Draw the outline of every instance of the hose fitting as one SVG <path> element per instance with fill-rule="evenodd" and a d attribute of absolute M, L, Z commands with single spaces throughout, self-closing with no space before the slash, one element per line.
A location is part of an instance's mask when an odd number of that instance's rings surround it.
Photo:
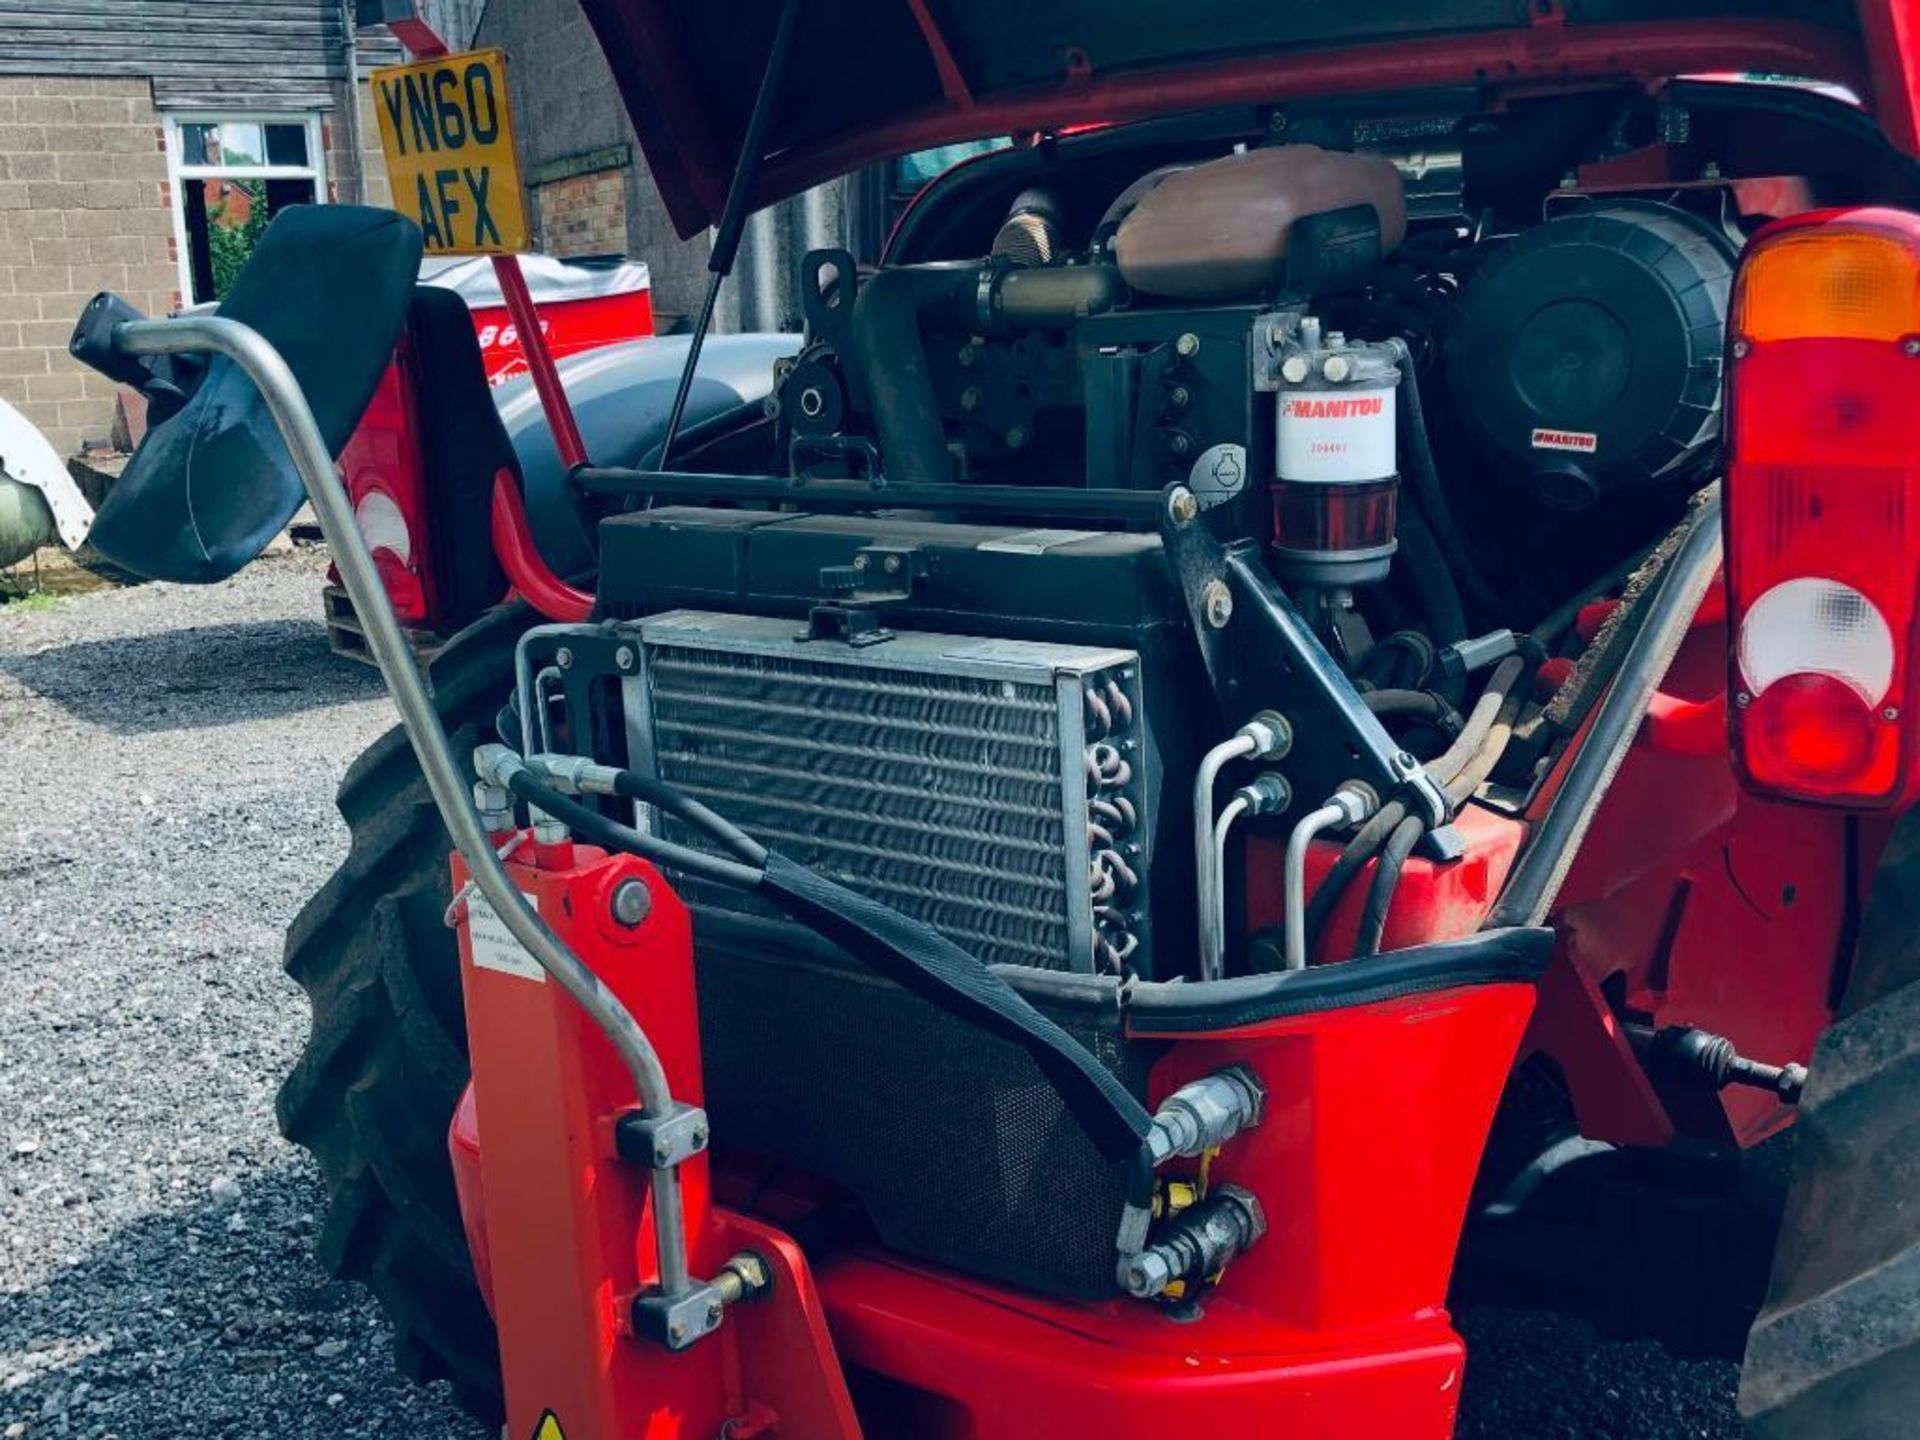
<path fill-rule="evenodd" d="M 1267 1091 L 1255 1073 L 1246 1066 L 1235 1065 L 1180 1087 L 1158 1107 L 1146 1142 L 1155 1167 L 1175 1156 L 1196 1157 L 1259 1124 Z"/>
<path fill-rule="evenodd" d="M 1137 1298 L 1150 1299 L 1165 1294 L 1174 1283 L 1195 1283 L 1216 1275 L 1263 1236 L 1267 1226 L 1259 1202 L 1252 1193 L 1234 1185 L 1220 1185 L 1206 1198 L 1183 1211 L 1164 1227 L 1163 1238 L 1121 1262 L 1119 1278 L 1124 1290 Z"/>

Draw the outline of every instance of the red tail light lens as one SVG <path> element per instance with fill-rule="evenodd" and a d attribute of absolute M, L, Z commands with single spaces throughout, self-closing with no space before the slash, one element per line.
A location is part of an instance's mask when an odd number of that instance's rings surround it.
<path fill-rule="evenodd" d="M 1750 787 L 1774 796 L 1859 808 L 1896 805 L 1916 792 L 1916 669 L 1912 660 L 1920 576 L 1920 215 L 1878 208 L 1818 212 L 1770 225 L 1753 239 L 1736 280 L 1732 305 L 1728 395 L 1729 441 L 1725 507 L 1732 655 L 1732 736 L 1737 763 Z"/>
<path fill-rule="evenodd" d="M 432 539 L 428 526 L 424 473 L 410 382 L 403 360 L 388 368 L 364 417 L 338 461 L 358 523 L 399 621 L 409 626 L 430 626 L 438 619 L 431 577 Z"/>

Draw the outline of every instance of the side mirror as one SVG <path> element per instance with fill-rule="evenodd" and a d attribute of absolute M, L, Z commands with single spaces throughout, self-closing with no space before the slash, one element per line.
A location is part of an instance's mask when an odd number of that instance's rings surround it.
<path fill-rule="evenodd" d="M 116 327 L 139 314 L 116 296 L 101 294 L 83 311 L 70 347 L 76 358 L 156 399 L 156 420 L 101 506 L 89 539 L 111 561 L 147 578 L 203 584 L 227 578 L 259 554 L 299 507 L 305 490 L 259 390 L 231 360 L 216 355 L 204 364 L 143 362 L 114 348 Z M 274 218 L 219 311 L 256 331 L 282 355 L 304 394 L 331 455 L 338 456 L 361 419 L 398 344 L 416 280 L 423 245 L 418 227 L 394 212 L 353 205 L 289 207 Z"/>

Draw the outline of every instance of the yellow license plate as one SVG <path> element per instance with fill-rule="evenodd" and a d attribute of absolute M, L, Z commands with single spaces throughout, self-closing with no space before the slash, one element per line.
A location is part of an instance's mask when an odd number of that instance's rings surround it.
<path fill-rule="evenodd" d="M 395 208 L 419 223 L 429 255 L 514 253 L 531 248 L 507 84 L 505 52 L 496 49 L 459 54 L 373 72 L 371 76 L 380 131 Z"/>

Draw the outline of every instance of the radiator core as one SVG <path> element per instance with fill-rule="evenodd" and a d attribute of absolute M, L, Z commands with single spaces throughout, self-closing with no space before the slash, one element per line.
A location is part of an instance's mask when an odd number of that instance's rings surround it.
<path fill-rule="evenodd" d="M 1138 945 L 1151 826 L 1144 772 L 1149 749 L 1137 654 L 1128 650 L 911 633 L 859 648 L 838 640 L 800 642 L 795 622 L 681 610 L 636 622 L 639 663 L 623 689 L 632 765 L 691 794 L 786 856 L 934 927 L 983 961 L 1086 971 L 1122 967 Z M 693 907 L 765 917 L 772 913 L 739 892 L 686 880 L 681 891 Z M 639 823 L 668 839 L 711 851 L 712 846 L 675 819 L 643 809 Z"/>

